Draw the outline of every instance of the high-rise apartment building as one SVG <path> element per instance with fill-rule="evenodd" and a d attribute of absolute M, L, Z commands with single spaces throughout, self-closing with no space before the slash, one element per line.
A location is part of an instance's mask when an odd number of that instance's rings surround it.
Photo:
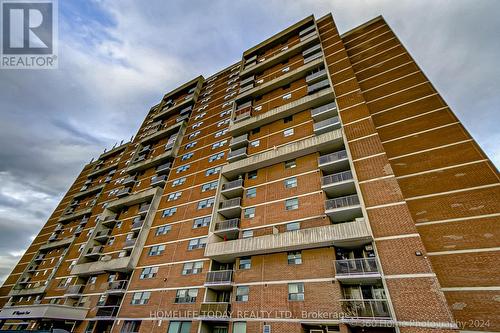
<path fill-rule="evenodd" d="M 259 333 L 404 332 L 500 331 L 500 183 L 497 169 L 479 148 L 381 16 L 340 36 L 331 15 L 320 18 L 308 17 L 244 52 L 241 61 L 206 79 L 201 76 L 166 94 L 159 104 L 152 107 L 134 139 L 102 155 L 84 168 L 0 290 L 2 329 L 46 329 L 55 327 L 77 332 Z"/>

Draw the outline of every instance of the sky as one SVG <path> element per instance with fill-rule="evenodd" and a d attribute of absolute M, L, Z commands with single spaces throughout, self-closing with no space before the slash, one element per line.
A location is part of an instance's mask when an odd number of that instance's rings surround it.
<path fill-rule="evenodd" d="M 341 34 L 379 15 L 383 16 L 464 125 L 498 167 L 500 163 L 500 111 L 500 67 L 498 63 L 500 52 L 500 1 L 492 0 L 410 0 L 379 1 L 373 0 L 282 0 L 209 0 L 154 0 L 60 0 L 59 5 L 59 70 L 0 70 L 0 283 L 8 275 L 86 163 L 121 140 L 127 141 L 135 133 L 150 107 L 159 102 L 163 94 L 201 74 L 207 77 L 241 59 L 242 52 L 310 14 L 320 17 L 331 12 Z"/>

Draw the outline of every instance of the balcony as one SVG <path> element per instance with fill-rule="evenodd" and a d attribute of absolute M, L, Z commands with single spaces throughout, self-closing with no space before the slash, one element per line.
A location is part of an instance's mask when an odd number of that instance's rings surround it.
<path fill-rule="evenodd" d="M 345 196 L 351 194 L 356 193 L 356 189 L 354 180 L 352 172 L 350 170 L 325 176 L 321 178 L 322 190 L 330 197 L 336 197 Z"/>
<path fill-rule="evenodd" d="M 311 84 L 324 79 L 327 78 L 327 72 L 325 68 L 318 70 L 306 76 L 306 82 L 307 84 Z"/>
<path fill-rule="evenodd" d="M 113 216 L 108 216 L 103 219 L 101 223 L 101 225 L 108 227 L 112 227 L 120 220 L 117 220 L 116 215 L 111 215 Z"/>
<path fill-rule="evenodd" d="M 119 199 L 120 198 L 130 195 L 132 192 L 132 188 L 128 187 L 125 188 L 121 189 L 116 193 L 116 195 Z"/>
<path fill-rule="evenodd" d="M 50 234 L 52 235 L 48 238 L 48 242 L 51 242 L 56 240 L 58 236 L 58 234 L 56 233 L 54 234 Z"/>
<path fill-rule="evenodd" d="M 157 186 L 162 187 L 166 184 L 167 176 L 168 175 L 163 175 L 159 176 L 155 176 L 151 178 L 151 186 L 155 187 Z"/>
<path fill-rule="evenodd" d="M 243 147 L 233 151 L 231 149 L 228 155 L 227 160 L 229 163 L 243 159 L 247 157 L 247 147 Z"/>
<path fill-rule="evenodd" d="M 39 262 L 43 260 L 45 256 L 44 254 L 41 254 L 37 255 L 34 259 L 33 258 L 34 262 Z"/>
<path fill-rule="evenodd" d="M 130 165 L 126 170 L 126 172 L 130 174 L 150 168 L 165 164 L 166 160 L 170 158 L 176 153 L 172 150 L 168 150 L 163 153 L 154 157 L 152 157 L 148 159 L 144 159 L 140 161 Z M 174 144 L 174 146 L 178 147 L 179 146 Z M 178 139 L 177 141 L 174 143 L 178 143 Z"/>
<path fill-rule="evenodd" d="M 220 201 L 218 213 L 225 217 L 229 219 L 239 217 L 241 214 L 241 198 L 237 197 L 239 198 L 235 198 L 227 200 Z"/>
<path fill-rule="evenodd" d="M 391 319 L 389 308 L 387 300 L 383 299 L 373 299 L 369 300 L 363 299 L 347 299 L 343 300 L 340 300 L 344 316 L 341 320 L 341 322 L 348 323 L 352 323 L 356 320 L 370 320 L 379 319 L 386 320 Z"/>
<path fill-rule="evenodd" d="M 124 244 L 123 249 L 129 249 L 134 247 L 137 241 L 137 238 L 133 238 L 131 239 L 127 239 Z"/>
<path fill-rule="evenodd" d="M 95 194 L 99 192 L 104 188 L 104 184 L 102 184 L 100 185 L 91 187 L 91 188 L 84 191 L 78 192 L 80 193 L 75 194 L 74 199 L 78 199 L 89 196 Z M 78 204 L 78 200 L 76 203 Z"/>
<path fill-rule="evenodd" d="M 117 315 L 119 310 L 119 306 L 117 305 L 105 305 L 103 306 L 97 306 L 96 317 L 99 318 L 113 318 Z"/>
<path fill-rule="evenodd" d="M 124 294 L 127 288 L 128 281 L 126 280 L 119 280 L 117 281 L 110 282 L 109 281 L 107 290 L 104 292 L 107 294 Z"/>
<path fill-rule="evenodd" d="M 82 292 L 85 287 L 85 286 L 81 284 L 76 284 L 78 285 L 72 285 L 68 286 L 64 294 L 65 297 L 80 297 Z"/>
<path fill-rule="evenodd" d="M 314 133 L 317 135 L 336 129 L 339 129 L 341 126 L 340 121 L 338 116 L 334 116 L 334 117 L 323 120 L 316 123 L 314 123 Z"/>
<path fill-rule="evenodd" d="M 69 221 L 77 219 L 86 215 L 87 215 L 91 214 L 92 208 L 91 206 L 90 208 L 84 209 L 79 210 L 70 214 L 63 216 L 58 219 L 58 222 L 64 223 Z"/>
<path fill-rule="evenodd" d="M 248 134 L 246 133 L 237 137 L 233 137 L 230 142 L 230 148 L 232 149 L 236 149 L 240 148 L 245 147 L 248 145 Z"/>
<path fill-rule="evenodd" d="M 235 123 L 250 118 L 252 113 L 252 109 L 251 102 L 249 103 L 245 103 L 245 104 L 244 106 L 241 106 L 237 109 L 234 112 L 233 122 Z M 246 105 L 247 104 L 249 104 L 250 105 Z"/>
<path fill-rule="evenodd" d="M 229 312 L 230 310 L 230 303 L 226 302 L 203 302 L 200 307 L 200 316 L 205 317 L 214 317 L 218 319 L 225 318 L 225 317 L 229 318 L 230 314 Z"/>
<path fill-rule="evenodd" d="M 63 247 L 67 246 L 73 242 L 75 238 L 74 236 L 70 237 L 67 237 L 63 239 L 58 240 L 54 240 L 47 243 L 41 246 L 40 245 L 39 251 L 46 250 L 62 247 Z"/>
<path fill-rule="evenodd" d="M 228 290 L 232 289 L 232 282 L 233 270 L 223 270 L 221 271 L 209 271 L 206 276 L 206 279 L 204 285 L 212 289 L 219 290 Z"/>
<path fill-rule="evenodd" d="M 314 108 L 323 105 L 332 101 L 335 99 L 333 92 L 331 88 L 327 88 L 310 95 L 308 95 L 286 104 L 254 116 L 251 116 L 251 107 L 243 108 L 235 111 L 235 119 L 230 125 L 229 129 L 233 137 L 246 133 L 255 128 L 260 127 L 283 118 L 310 108 Z"/>
<path fill-rule="evenodd" d="M 148 212 L 151 206 L 150 204 L 144 204 L 146 205 L 141 205 L 138 212 L 141 216 L 145 216 Z"/>
<path fill-rule="evenodd" d="M 125 178 L 123 182 L 122 181 L 122 185 L 127 186 L 134 186 L 136 182 L 136 176 L 128 176 L 130 177 Z"/>
<path fill-rule="evenodd" d="M 94 237 L 94 240 L 97 241 L 102 244 L 103 243 L 107 242 L 108 239 L 111 234 L 111 229 L 106 229 L 97 232 Z"/>
<path fill-rule="evenodd" d="M 133 225 L 132 223 L 131 230 L 133 231 L 141 229 L 144 223 L 145 222 L 141 219 L 136 219 L 138 220 L 134 220 Z"/>
<path fill-rule="evenodd" d="M 244 190 L 243 185 L 243 179 L 236 179 L 238 180 L 231 181 L 223 184 L 221 190 L 221 194 L 222 194 L 227 198 L 241 197 L 243 193 Z"/>
<path fill-rule="evenodd" d="M 156 169 L 156 173 L 159 175 L 161 175 L 168 174 L 170 170 L 171 166 L 171 163 L 169 162 L 158 166 Z"/>
<path fill-rule="evenodd" d="M 340 260 L 334 260 L 335 274 L 335 278 L 341 282 L 354 283 L 361 283 L 371 279 L 380 279 L 381 276 L 378 267 L 376 258 L 363 258 Z"/>
<path fill-rule="evenodd" d="M 311 116 L 315 122 L 323 120 L 328 119 L 334 116 L 337 116 L 338 112 L 336 103 L 335 101 L 318 107 L 311 110 Z"/>
<path fill-rule="evenodd" d="M 90 178 L 94 178 L 109 171 L 110 171 L 118 166 L 118 163 L 115 163 L 103 168 L 101 165 L 96 166 L 91 173 L 90 173 L 86 176 Z"/>
<path fill-rule="evenodd" d="M 171 125 L 167 127 L 166 124 L 161 124 L 163 125 L 159 126 L 157 131 L 145 137 L 141 140 L 141 144 L 144 144 L 159 140 L 169 136 L 177 132 L 178 132 L 181 127 L 185 126 L 182 121 L 186 119 L 181 119 L 181 120 L 172 125 Z M 144 153 L 140 151 L 139 154 L 140 154 Z M 186 116 L 189 117 L 189 115 Z"/>
<path fill-rule="evenodd" d="M 216 222 L 213 233 L 214 232 L 217 236 L 227 239 L 234 239 L 238 237 L 239 231 L 239 227 L 240 219 L 238 218 L 234 218 L 232 219 Z"/>
<path fill-rule="evenodd" d="M 325 200 L 325 213 L 329 216 L 331 221 L 334 223 L 354 220 L 356 218 L 362 217 L 362 211 L 359 199 L 357 195 L 352 195 L 331 199 Z"/>
<path fill-rule="evenodd" d="M 63 229 L 63 225 L 61 224 L 57 224 L 55 228 L 54 227 L 54 232 L 57 232 L 62 230 Z"/>
<path fill-rule="evenodd" d="M 24 284 L 23 283 L 19 283 L 19 285 L 18 285 L 11 289 L 11 290 L 8 295 L 9 296 L 20 296 L 35 295 L 45 293 L 46 289 L 47 289 L 47 285 L 40 285 L 40 283 L 36 284 L 35 283 L 35 287 L 29 288 L 20 287 Z"/>
<path fill-rule="evenodd" d="M 102 254 L 103 246 L 95 246 L 93 247 L 88 249 L 87 254 L 86 252 L 85 257 L 95 259 L 99 258 Z"/>
<path fill-rule="evenodd" d="M 335 172 L 343 170 L 349 169 L 349 161 L 346 150 L 343 150 L 335 152 L 329 154 L 320 156 L 318 159 L 318 166 L 322 171 L 327 172 Z"/>
<path fill-rule="evenodd" d="M 205 256 L 221 262 L 232 262 L 238 257 L 280 252 L 300 250 L 310 248 L 330 246 L 358 246 L 371 239 L 370 233 L 363 219 L 359 219 L 353 222 L 350 222 L 323 226 L 281 233 L 242 239 L 208 243 L 205 252 Z"/>
<path fill-rule="evenodd" d="M 240 174 L 265 167 L 313 153 L 327 150 L 340 149 L 343 145 L 342 130 L 334 130 L 334 131 L 307 138 L 280 146 L 275 149 L 269 150 L 252 155 L 244 159 L 224 165 L 222 169 L 222 174 L 229 178 L 237 177 Z"/>

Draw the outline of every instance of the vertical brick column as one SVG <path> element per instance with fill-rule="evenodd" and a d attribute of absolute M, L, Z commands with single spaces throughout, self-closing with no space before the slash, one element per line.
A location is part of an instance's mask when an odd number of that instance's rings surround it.
<path fill-rule="evenodd" d="M 384 281 L 395 313 L 395 317 L 404 332 L 421 332 L 429 330 L 423 326 L 438 327 L 444 324 L 451 324 L 453 319 L 430 263 L 425 254 L 425 250 L 384 150 L 362 93 L 359 86 L 343 43 L 331 15 L 328 15 L 317 21 L 326 63 L 336 97 L 340 118 L 343 125 L 347 147 L 351 157 L 374 238 L 377 251 L 384 275 Z"/>

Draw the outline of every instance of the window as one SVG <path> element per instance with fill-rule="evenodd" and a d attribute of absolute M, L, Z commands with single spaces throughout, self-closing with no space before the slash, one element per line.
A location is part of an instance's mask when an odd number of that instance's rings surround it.
<path fill-rule="evenodd" d="M 261 105 L 257 106 L 254 107 L 254 111 L 256 111 L 257 112 L 262 110 L 263 106 Z"/>
<path fill-rule="evenodd" d="M 293 115 L 283 118 L 284 123 L 287 123 L 293 121 Z"/>
<path fill-rule="evenodd" d="M 192 139 L 199 135 L 201 132 L 198 130 L 192 133 L 187 137 L 190 139 Z"/>
<path fill-rule="evenodd" d="M 285 202 L 285 209 L 288 210 L 293 210 L 298 209 L 299 204 L 298 202 L 298 198 L 294 198 L 290 199 L 287 199 Z"/>
<path fill-rule="evenodd" d="M 208 208 L 213 206 L 215 200 L 214 198 L 210 198 L 208 199 L 202 200 L 199 202 L 198 203 L 197 209 L 199 210 L 200 209 Z"/>
<path fill-rule="evenodd" d="M 189 333 L 191 330 L 191 322 L 182 321 L 184 322 L 176 321 L 171 321 L 169 324 L 169 328 L 167 333 Z"/>
<path fill-rule="evenodd" d="M 254 187 L 255 188 L 250 188 L 246 190 L 246 197 L 248 198 L 252 198 L 256 197 L 256 188 Z"/>
<path fill-rule="evenodd" d="M 213 162 L 215 161 L 223 158 L 225 153 L 223 152 L 216 154 L 210 157 L 209 158 L 209 162 Z"/>
<path fill-rule="evenodd" d="M 249 238 L 253 237 L 253 230 L 246 230 L 242 232 L 242 238 Z"/>
<path fill-rule="evenodd" d="M 286 129 L 283 133 L 284 137 L 286 137 L 290 136 L 294 134 L 294 129 L 292 128 L 290 129 Z"/>
<path fill-rule="evenodd" d="M 182 161 L 184 161 L 189 159 L 195 154 L 191 152 L 190 153 L 184 154 L 181 158 Z"/>
<path fill-rule="evenodd" d="M 176 213 L 177 209 L 177 207 L 172 207 L 174 208 L 165 209 L 162 214 L 163 219 L 164 218 L 166 217 L 170 217 L 172 216 Z"/>
<path fill-rule="evenodd" d="M 255 140 L 251 142 L 250 141 L 250 146 L 253 147 L 258 147 L 260 144 L 260 140 Z"/>
<path fill-rule="evenodd" d="M 238 286 L 236 289 L 236 301 L 242 302 L 246 302 L 248 301 L 249 287 L 247 286 Z"/>
<path fill-rule="evenodd" d="M 154 278 L 156 275 L 158 271 L 158 267 L 147 267 L 142 269 L 139 279 L 147 279 Z"/>
<path fill-rule="evenodd" d="M 289 71 L 290 69 L 290 68 L 288 65 L 286 68 L 285 66 L 282 70 L 283 73 L 285 73 Z"/>
<path fill-rule="evenodd" d="M 223 146 L 227 143 L 227 140 L 222 140 L 222 141 L 215 143 L 212 145 L 212 150 L 219 148 Z"/>
<path fill-rule="evenodd" d="M 192 129 L 195 129 L 200 127 L 203 123 L 203 121 L 199 121 L 201 122 L 198 122 L 192 125 Z"/>
<path fill-rule="evenodd" d="M 201 227 L 205 227 L 209 225 L 211 221 L 211 217 L 209 216 L 205 216 L 207 217 L 198 218 L 194 219 L 193 225 L 193 229 L 199 228 Z"/>
<path fill-rule="evenodd" d="M 292 94 L 290 93 L 288 93 L 282 96 L 283 101 L 284 100 L 287 100 L 291 98 Z"/>
<path fill-rule="evenodd" d="M 141 321 L 127 321 L 129 320 L 125 321 L 120 331 L 120 333 L 132 333 L 139 332 Z"/>
<path fill-rule="evenodd" d="M 94 329 L 96 322 L 97 321 L 90 321 L 87 326 L 85 330 L 85 333 L 92 333 Z"/>
<path fill-rule="evenodd" d="M 254 218 L 255 216 L 255 207 L 250 207 L 252 208 L 246 208 L 244 211 L 244 218 Z"/>
<path fill-rule="evenodd" d="M 289 169 L 297 167 L 296 166 L 296 162 L 294 158 L 293 160 L 285 161 L 284 163 L 285 169 Z"/>
<path fill-rule="evenodd" d="M 167 201 L 172 201 L 176 200 L 180 198 L 182 194 L 182 192 L 177 192 L 169 194 L 168 199 L 167 197 Z"/>
<path fill-rule="evenodd" d="M 164 252 L 165 248 L 165 245 L 158 245 L 150 248 L 149 252 L 149 256 L 155 256 L 160 255 Z"/>
<path fill-rule="evenodd" d="M 206 176 L 215 175 L 213 174 L 218 174 L 220 172 L 221 168 L 219 165 L 218 167 L 207 169 L 206 174 Z"/>
<path fill-rule="evenodd" d="M 185 263 L 183 266 L 182 275 L 197 274 L 202 272 L 203 264 L 203 262 L 201 261 L 196 261 L 198 262 L 193 262 Z"/>
<path fill-rule="evenodd" d="M 195 120 L 197 120 L 203 118 L 206 114 L 206 112 L 202 112 L 204 113 L 201 113 L 195 116 Z"/>
<path fill-rule="evenodd" d="M 295 265 L 302 264 L 301 251 L 291 251 L 293 252 L 288 252 L 288 258 L 287 256 L 288 264 L 291 265 Z"/>
<path fill-rule="evenodd" d="M 186 171 L 190 168 L 190 164 L 186 164 L 186 165 L 181 166 L 177 168 L 176 173 L 180 173 Z"/>
<path fill-rule="evenodd" d="M 202 185 L 201 187 L 201 191 L 203 192 L 211 190 L 213 190 L 217 189 L 218 183 L 218 181 L 212 181 L 214 182 L 207 183 Z"/>
<path fill-rule="evenodd" d="M 155 236 L 165 235 L 166 234 L 171 230 L 171 226 L 169 225 L 163 225 L 165 226 L 161 226 L 156 229 Z"/>
<path fill-rule="evenodd" d="M 239 261 L 239 269 L 250 269 L 251 267 L 251 257 L 241 257 Z"/>
<path fill-rule="evenodd" d="M 247 179 L 256 179 L 257 177 L 257 170 L 249 172 L 247 174 Z"/>
<path fill-rule="evenodd" d="M 190 240 L 188 246 L 188 250 L 193 250 L 198 249 L 205 248 L 207 240 L 206 236 L 205 238 L 201 238 Z"/>
<path fill-rule="evenodd" d="M 180 178 L 173 181 L 172 186 L 173 187 L 181 185 L 185 183 L 186 179 L 185 177 L 181 178 Z"/>
<path fill-rule="evenodd" d="M 292 231 L 299 230 L 300 228 L 300 222 L 294 222 L 286 224 L 286 231 Z"/>
<path fill-rule="evenodd" d="M 292 301 L 303 301 L 304 299 L 304 283 L 291 283 L 289 284 L 288 285 L 288 299 Z"/>
<path fill-rule="evenodd" d="M 146 292 L 140 292 L 134 293 L 131 302 L 131 304 L 136 305 L 142 305 L 147 304 L 151 294 L 152 293 L 148 291 Z"/>
<path fill-rule="evenodd" d="M 97 277 L 96 276 L 92 276 L 92 278 L 91 276 L 88 282 L 88 284 L 95 284 L 96 282 Z"/>
<path fill-rule="evenodd" d="M 198 141 L 195 141 L 191 142 L 185 145 L 185 150 L 187 150 L 196 146 L 197 142 Z"/>
<path fill-rule="evenodd" d="M 251 133 L 254 134 L 256 134 L 260 132 L 260 127 L 258 127 L 253 129 L 252 129 Z"/>
<path fill-rule="evenodd" d="M 175 301 L 175 303 L 195 303 L 196 301 L 197 296 L 198 292 L 198 289 L 179 289 L 181 290 L 177 290 Z"/>
<path fill-rule="evenodd" d="M 110 237 L 107 242 L 107 243 L 105 244 L 109 246 L 113 244 L 115 239 L 114 237 Z"/>
<path fill-rule="evenodd" d="M 231 114 L 231 110 L 230 109 L 228 110 L 223 111 L 220 113 L 220 117 L 223 117 L 227 115 Z"/>
<path fill-rule="evenodd" d="M 229 123 L 230 119 L 231 118 L 227 118 L 227 119 L 220 121 L 217 123 L 217 127 L 220 127 Z"/>
<path fill-rule="evenodd" d="M 296 177 L 292 177 L 294 178 L 289 178 L 284 181 L 285 188 L 292 188 L 297 187 L 297 181 Z"/>
<path fill-rule="evenodd" d="M 228 131 L 227 127 L 226 129 L 219 131 L 215 133 L 215 138 L 217 138 L 221 136 L 226 134 Z"/>

